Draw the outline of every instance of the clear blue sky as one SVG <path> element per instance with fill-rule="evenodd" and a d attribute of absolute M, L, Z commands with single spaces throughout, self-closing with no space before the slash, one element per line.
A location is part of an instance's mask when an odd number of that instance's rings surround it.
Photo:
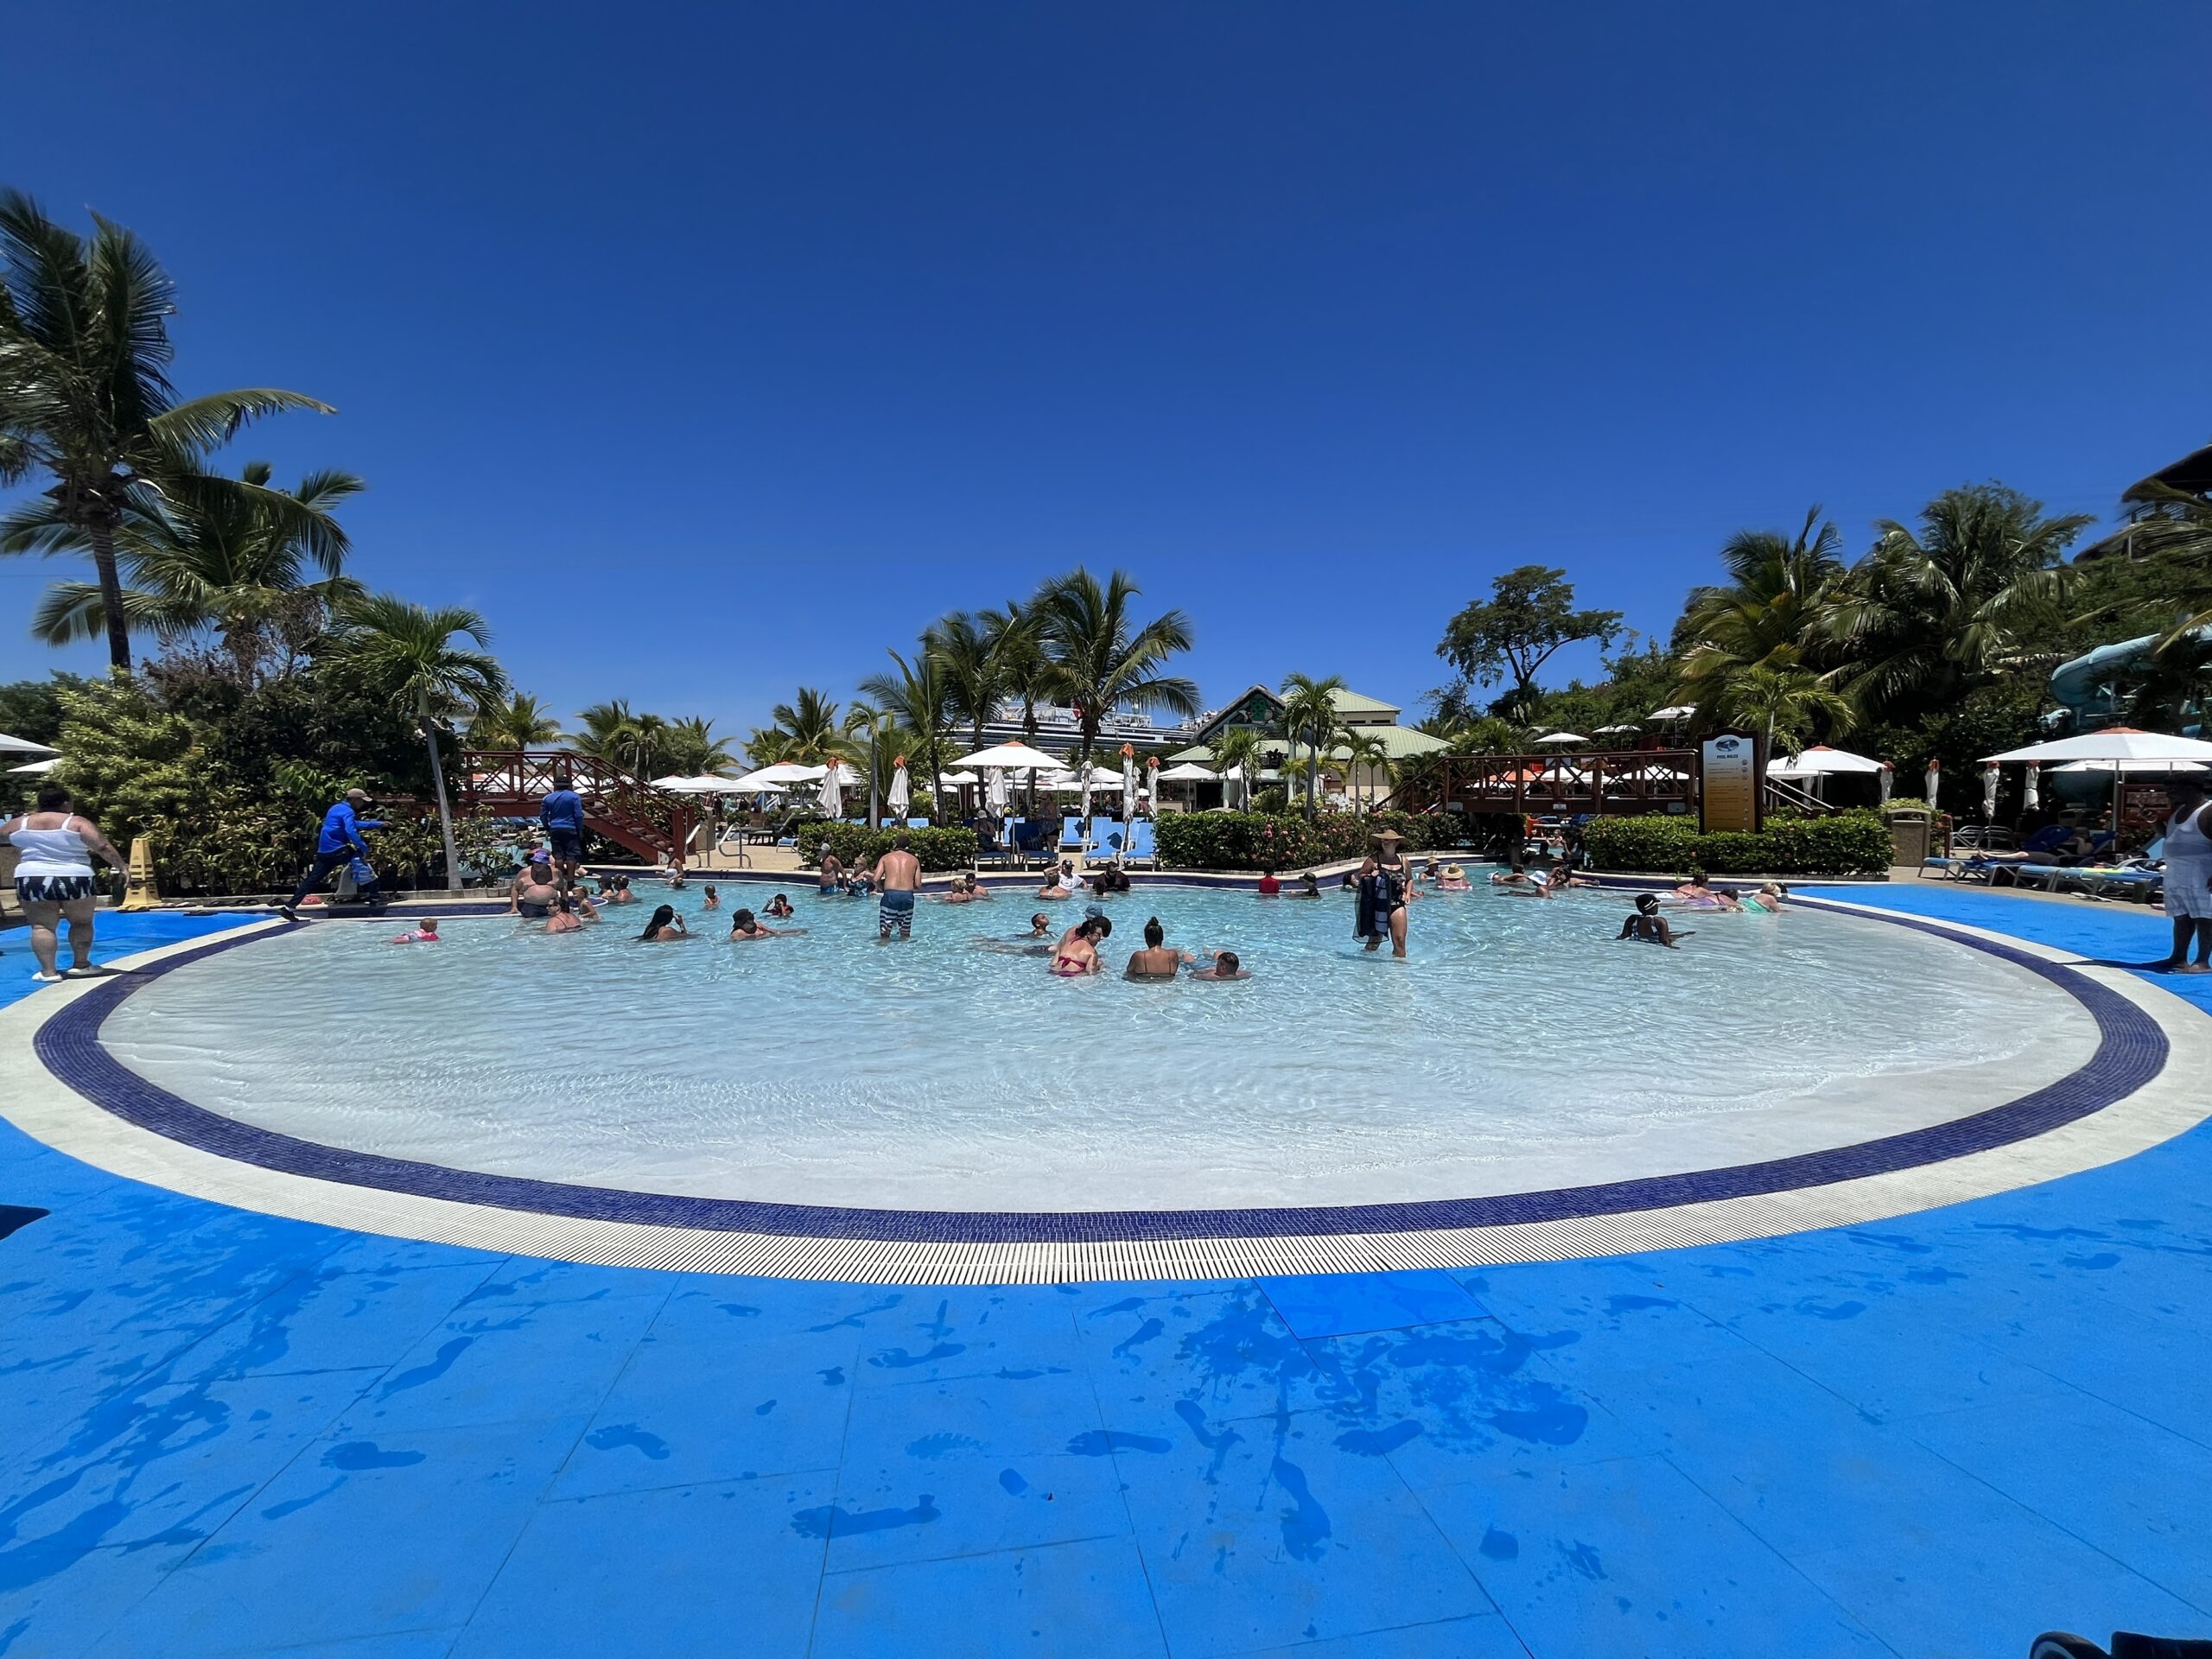
<path fill-rule="evenodd" d="M 1001 601 L 1074 562 L 1122 567 L 1197 623 L 1192 670 L 1212 700 L 1300 669 L 1410 704 L 1442 677 L 1432 648 L 1449 613 L 1516 563 L 1565 565 L 1585 599 L 1662 630 L 1726 533 L 1827 504 L 1853 544 L 1947 485 L 1998 476 L 2063 510 L 2105 511 L 2129 481 L 2212 436 L 2203 363 L 2212 8 L 2005 4 L 1686 5 L 121 6 L 16 8 L 6 25 L 0 175 L 73 219 L 91 205 L 144 233 L 181 283 L 180 385 L 284 385 L 340 407 L 251 432 L 231 457 L 351 467 L 372 488 L 349 512 L 359 575 L 417 599 L 480 607 L 518 683 L 565 711 L 607 695 L 742 730 L 801 680 L 842 693 L 943 609 Z M 0 569 L 0 677 L 99 660 L 31 644 L 23 623 L 46 569 Z"/>

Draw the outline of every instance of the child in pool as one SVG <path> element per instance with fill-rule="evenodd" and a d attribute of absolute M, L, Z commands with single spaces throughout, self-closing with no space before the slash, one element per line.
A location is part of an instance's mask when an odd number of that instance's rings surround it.
<path fill-rule="evenodd" d="M 1186 977 L 1195 982 L 1221 982 L 1249 979 L 1251 976 L 1242 965 L 1237 953 L 1231 950 L 1220 950 L 1207 953 L 1211 959 L 1205 967 L 1195 969 Z"/>
<path fill-rule="evenodd" d="M 423 918 L 416 928 L 389 941 L 393 944 L 439 942 L 438 918 Z"/>
<path fill-rule="evenodd" d="M 1638 895 L 1635 902 L 1635 912 L 1624 921 L 1616 941 L 1634 938 L 1672 949 L 1677 948 L 1678 941 L 1693 936 L 1689 931 L 1675 931 L 1661 913 L 1658 898 L 1649 893 Z"/>
<path fill-rule="evenodd" d="M 779 892 L 775 894 L 763 912 L 769 918 L 779 919 L 787 918 L 795 913 L 793 906 L 786 895 Z"/>
<path fill-rule="evenodd" d="M 721 909 L 721 902 L 717 888 L 714 884 L 705 884 L 702 892 L 702 909 L 706 911 L 715 911 Z"/>

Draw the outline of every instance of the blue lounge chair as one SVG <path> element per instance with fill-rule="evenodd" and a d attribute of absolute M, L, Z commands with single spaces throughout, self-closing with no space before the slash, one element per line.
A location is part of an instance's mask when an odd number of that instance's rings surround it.
<path fill-rule="evenodd" d="M 1083 821 L 1079 816 L 1065 816 L 1061 832 L 1056 850 L 1059 852 L 1083 852 L 1088 850 L 1090 845 L 1083 834 Z"/>
<path fill-rule="evenodd" d="M 1150 868 L 1157 864 L 1154 821 L 1147 819 L 1138 819 L 1128 826 L 1128 833 L 1122 855 L 1125 863 L 1142 863 Z"/>

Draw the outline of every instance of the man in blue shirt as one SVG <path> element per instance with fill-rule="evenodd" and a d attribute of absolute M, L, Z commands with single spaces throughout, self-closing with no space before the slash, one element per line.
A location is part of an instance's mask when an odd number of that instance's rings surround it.
<path fill-rule="evenodd" d="M 369 804 L 368 792 L 356 787 L 327 810 L 321 823 L 314 865 L 288 901 L 278 907 L 287 921 L 296 920 L 296 908 L 322 883 L 331 871 L 358 858 L 367 859 L 369 851 L 361 832 L 385 827 L 383 821 L 361 819 L 359 810 Z"/>
<path fill-rule="evenodd" d="M 582 860 L 582 839 L 584 825 L 584 806 L 580 796 L 571 786 L 570 776 L 563 770 L 555 774 L 555 787 L 543 797 L 538 819 L 548 838 L 553 861 L 565 887 L 575 881 Z"/>

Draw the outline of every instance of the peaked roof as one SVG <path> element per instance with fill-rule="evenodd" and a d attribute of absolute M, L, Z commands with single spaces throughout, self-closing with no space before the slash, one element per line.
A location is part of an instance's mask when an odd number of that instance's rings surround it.
<path fill-rule="evenodd" d="M 1395 716 L 1401 711 L 1400 706 L 1339 688 L 1332 693 L 1332 701 L 1339 714 L 1388 714 Z"/>

